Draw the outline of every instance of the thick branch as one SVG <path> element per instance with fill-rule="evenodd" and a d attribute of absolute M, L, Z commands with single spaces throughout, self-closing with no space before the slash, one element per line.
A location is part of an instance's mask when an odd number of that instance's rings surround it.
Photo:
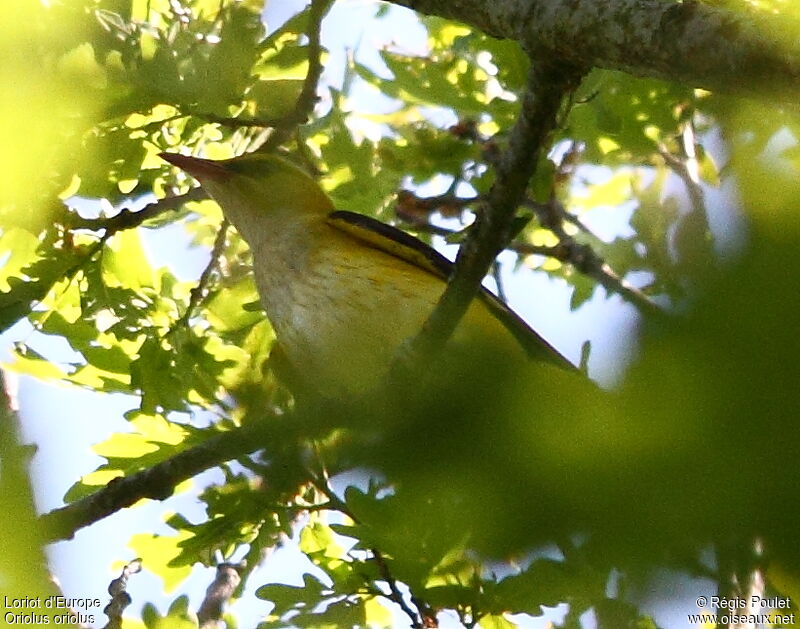
<path fill-rule="evenodd" d="M 753 11 L 733 11 L 690 0 L 680 3 L 664 0 L 389 0 L 394 3 L 425 13 L 462 21 L 495 37 L 515 39 L 536 58 L 560 60 L 583 66 L 619 70 L 638 76 L 666 79 L 686 85 L 728 93 L 778 98 L 793 103 L 800 88 L 800 25 L 783 14 L 757 13 Z"/>

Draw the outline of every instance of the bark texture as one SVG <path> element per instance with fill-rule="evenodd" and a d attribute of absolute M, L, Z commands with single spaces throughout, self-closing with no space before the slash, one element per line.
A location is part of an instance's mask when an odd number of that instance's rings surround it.
<path fill-rule="evenodd" d="M 621 70 L 638 76 L 660 78 L 715 91 L 761 97 L 776 97 L 792 101 L 800 90 L 800 23 L 778 14 L 735 11 L 709 6 L 693 0 L 678 3 L 673 0 L 389 0 L 422 13 L 458 20 L 496 37 L 515 39 L 535 58 L 555 58 L 577 66 Z"/>

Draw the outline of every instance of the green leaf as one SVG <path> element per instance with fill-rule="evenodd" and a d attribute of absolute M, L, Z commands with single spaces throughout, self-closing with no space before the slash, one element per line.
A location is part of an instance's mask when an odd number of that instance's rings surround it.
<path fill-rule="evenodd" d="M 697 158 L 699 169 L 699 174 L 701 181 L 711 186 L 718 187 L 721 183 L 721 179 L 719 169 L 710 153 L 699 146 Z"/>
<path fill-rule="evenodd" d="M 146 626 L 150 629 L 196 629 L 198 626 L 196 615 L 189 608 L 189 600 L 187 596 L 180 596 L 171 603 L 166 615 L 162 617 L 158 612 L 155 607 L 148 603 L 143 609 L 142 616 Z"/>
<path fill-rule="evenodd" d="M 12 362 L 4 364 L 3 367 L 17 373 L 25 374 L 44 381 L 51 380 L 56 381 L 65 379 L 67 375 L 66 371 L 62 369 L 33 350 L 26 347 L 20 347 L 13 357 Z"/>
<path fill-rule="evenodd" d="M 346 572 L 346 555 L 344 547 L 339 543 L 333 530 L 327 525 L 320 522 L 312 522 L 304 527 L 300 534 L 299 548 L 317 565 L 333 576 L 338 573 L 341 577 L 343 567 Z"/>
<path fill-rule="evenodd" d="M 519 625 L 512 622 L 503 616 L 497 615 L 486 615 L 481 617 L 478 624 L 481 629 L 516 629 Z"/>
<path fill-rule="evenodd" d="M 228 332 L 240 330 L 251 326 L 265 318 L 259 300 L 252 274 L 243 279 L 232 286 L 227 286 L 224 291 L 216 292 L 205 304 L 206 314 L 210 323 L 220 332 Z M 259 308 L 252 310 L 243 306 L 255 302 Z"/>
<path fill-rule="evenodd" d="M 13 227 L 0 234 L 0 292 L 8 293 L 12 288 L 8 281 L 12 277 L 21 277 L 21 271 L 35 260 L 39 243 L 37 238 L 30 232 L 20 228 Z"/>
<path fill-rule="evenodd" d="M 303 574 L 303 586 L 295 586 L 283 584 L 270 584 L 259 587 L 255 592 L 258 598 L 272 602 L 275 606 L 270 614 L 280 617 L 289 611 L 294 610 L 313 609 L 323 597 L 325 593 L 331 591 L 316 577 L 309 574 Z"/>
<path fill-rule="evenodd" d="M 634 176 L 629 172 L 622 171 L 614 173 L 605 182 L 598 182 L 587 188 L 584 193 L 571 196 L 568 205 L 571 209 L 588 211 L 600 207 L 617 206 L 630 199 L 633 192 L 632 185 Z"/>
<path fill-rule="evenodd" d="M 144 414 L 133 410 L 127 415 L 135 431 L 127 433 L 115 433 L 106 440 L 95 445 L 93 450 L 108 460 L 93 472 L 84 476 L 70 488 L 64 498 L 65 502 L 72 502 L 92 493 L 115 477 L 137 473 L 159 463 L 214 434 L 213 430 L 202 431 L 186 426 L 170 422 L 161 416 Z M 172 488 L 164 488 L 168 493 Z"/>
<path fill-rule="evenodd" d="M 160 578 L 167 592 L 171 592 L 181 584 L 191 574 L 191 566 L 172 566 L 172 560 L 180 555 L 180 543 L 190 537 L 190 533 L 180 531 L 174 536 L 158 535 L 147 533 L 140 533 L 132 536 L 129 546 L 134 551 L 135 555 L 143 559 L 143 567 Z M 160 627 L 164 625 L 155 625 Z"/>
<path fill-rule="evenodd" d="M 640 79 L 618 72 L 603 70 L 594 70 L 582 83 L 575 100 L 576 104 L 570 111 L 565 132 L 571 140 L 585 143 L 583 158 L 590 163 L 614 164 L 649 163 L 653 154 L 657 153 L 659 142 L 663 142 L 679 133 L 679 105 L 693 100 L 691 90 L 677 85 L 652 79 Z M 609 145 L 602 145 L 605 140 L 615 147 L 609 151 Z"/>
<path fill-rule="evenodd" d="M 574 311 L 578 309 L 585 303 L 592 298 L 594 293 L 597 288 L 597 284 L 592 280 L 581 274 L 574 274 L 571 278 L 571 283 L 573 290 L 570 299 L 570 310 Z"/>
<path fill-rule="evenodd" d="M 251 69 L 256 59 L 258 43 L 263 36 L 263 26 L 260 20 L 260 13 L 242 4 L 235 4 L 227 6 L 219 35 L 220 42 L 211 47 L 207 60 L 197 59 L 196 71 L 187 83 L 187 87 L 197 98 L 197 110 L 204 112 L 225 113 L 227 105 L 239 104 L 246 87 L 252 82 Z"/>
<path fill-rule="evenodd" d="M 146 255 L 139 232 L 135 230 L 125 230 L 115 234 L 107 244 L 102 257 L 102 263 L 103 279 L 106 285 L 113 288 L 128 288 L 139 291 L 143 288 L 155 288 L 155 277 Z"/>
<path fill-rule="evenodd" d="M 183 394 L 185 387 L 181 386 L 180 375 L 175 369 L 175 359 L 172 353 L 166 348 L 161 340 L 156 338 L 148 338 L 141 347 L 138 358 L 134 359 L 131 364 L 131 385 L 140 390 L 142 395 L 141 410 L 146 413 L 154 413 L 160 410 L 171 409 L 182 409 L 186 407 L 187 401 Z"/>
<path fill-rule="evenodd" d="M 517 574 L 504 578 L 488 590 L 490 603 L 489 608 L 492 612 L 527 613 L 537 616 L 543 613 L 542 607 L 553 607 L 576 596 L 592 597 L 596 588 L 602 587 L 602 578 L 598 579 L 590 574 L 572 568 L 564 562 L 547 559 L 537 559 L 527 569 Z"/>
<path fill-rule="evenodd" d="M 330 627 L 331 629 L 339 627 L 364 627 L 367 620 L 367 614 L 363 598 L 359 597 L 354 600 L 343 600 L 334 602 L 328 605 L 323 611 L 302 613 L 292 618 L 292 624 L 297 627 L 306 628 Z"/>
<path fill-rule="evenodd" d="M 254 101 L 248 113 L 257 118 L 279 118 L 290 114 L 294 109 L 304 83 L 302 79 L 282 79 L 263 79 L 256 82 L 252 85 L 247 93 L 248 99 Z"/>

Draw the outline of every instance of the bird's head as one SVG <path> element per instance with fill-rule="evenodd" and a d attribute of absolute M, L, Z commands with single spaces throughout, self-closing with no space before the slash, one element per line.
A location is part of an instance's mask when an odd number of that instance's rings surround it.
<path fill-rule="evenodd" d="M 271 216 L 280 215 L 326 215 L 334 209 L 331 201 L 315 180 L 300 168 L 275 155 L 252 153 L 226 160 L 217 161 L 171 153 L 160 153 L 162 158 L 193 176 L 221 207 L 228 218 L 243 232 L 247 232 L 246 223 L 261 222 Z"/>

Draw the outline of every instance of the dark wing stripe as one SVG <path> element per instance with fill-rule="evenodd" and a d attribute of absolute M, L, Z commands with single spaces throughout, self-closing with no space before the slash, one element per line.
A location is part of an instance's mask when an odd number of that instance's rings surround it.
<path fill-rule="evenodd" d="M 357 238 L 364 243 L 391 254 L 412 264 L 422 268 L 445 280 L 449 278 L 453 265 L 448 259 L 431 247 L 407 233 L 395 227 L 368 216 L 348 211 L 334 211 L 329 216 L 329 222 L 334 226 Z M 381 237 L 387 238 L 399 246 L 388 251 Z M 370 233 L 378 234 L 379 238 L 371 238 Z"/>
<path fill-rule="evenodd" d="M 407 233 L 395 227 L 368 216 L 348 211 L 337 211 L 330 213 L 328 223 L 366 244 L 421 268 L 446 281 L 453 271 L 454 264 L 433 248 Z M 576 369 L 573 365 L 505 304 L 489 291 L 482 287 L 479 296 L 489 309 L 517 340 L 532 358 L 547 360 L 563 368 Z M 396 245 L 389 247 L 385 239 Z"/>

